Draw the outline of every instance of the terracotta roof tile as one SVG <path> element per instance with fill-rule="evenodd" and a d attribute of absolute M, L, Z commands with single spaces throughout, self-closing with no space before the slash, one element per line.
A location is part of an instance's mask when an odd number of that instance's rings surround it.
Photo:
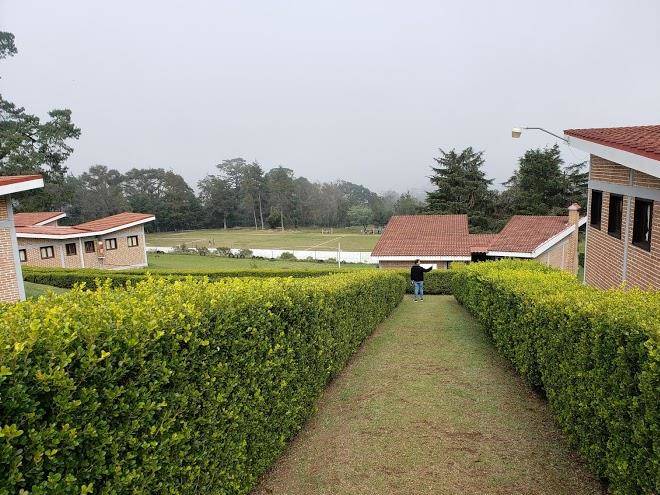
<path fill-rule="evenodd" d="M 62 226 L 17 226 L 16 229 L 17 234 L 34 234 L 51 236 L 62 235 L 85 235 L 89 232 L 74 227 Z"/>
<path fill-rule="evenodd" d="M 123 212 L 118 214 L 91 221 L 76 225 L 76 228 L 87 231 L 103 231 L 136 222 L 154 218 L 154 215 L 150 214 Z"/>
<path fill-rule="evenodd" d="M 470 244 L 467 215 L 403 215 L 391 217 L 381 237 L 372 252 L 372 256 L 470 256 Z"/>
<path fill-rule="evenodd" d="M 499 234 L 470 234 L 469 237 L 471 253 L 483 253 L 487 252 L 489 247 L 497 238 Z"/>
<path fill-rule="evenodd" d="M 566 135 L 575 137 L 603 145 L 643 156 L 660 161 L 660 125 L 649 125 L 642 126 L 607 128 L 570 129 L 563 131 Z"/>
<path fill-rule="evenodd" d="M 14 222 L 15 226 L 33 226 L 37 224 L 42 222 L 46 222 L 51 219 L 55 219 L 63 215 L 63 212 L 27 212 L 23 213 L 14 213 Z"/>
<path fill-rule="evenodd" d="M 566 229 L 568 226 L 568 216 L 538 216 L 516 215 L 510 219 L 506 225 L 489 246 L 489 251 L 503 252 L 530 253 L 536 248 L 554 236 Z"/>
<path fill-rule="evenodd" d="M 11 184 L 29 181 L 35 180 L 42 179 L 42 175 L 23 175 L 21 176 L 0 176 L 0 186 L 10 185 Z"/>

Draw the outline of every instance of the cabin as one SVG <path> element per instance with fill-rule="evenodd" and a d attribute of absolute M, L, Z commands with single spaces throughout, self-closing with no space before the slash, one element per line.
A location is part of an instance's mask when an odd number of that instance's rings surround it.
<path fill-rule="evenodd" d="M 57 222 L 66 216 L 63 212 L 38 212 L 34 213 L 16 213 L 17 258 L 23 266 L 70 268 L 123 269 L 147 267 L 147 258 L 144 225 L 156 218 L 151 214 L 125 212 L 72 226 L 62 226 Z"/>
<path fill-rule="evenodd" d="M 494 234 L 469 234 L 467 215 L 408 215 L 392 216 L 372 253 L 381 268 L 409 268 L 418 258 L 421 264 L 438 269 L 448 269 L 453 262 L 471 262 L 509 258 L 532 259 L 548 265 L 574 273 L 578 272 L 578 231 L 586 222 L 586 217 L 579 217 L 580 206 L 574 204 L 569 207 L 567 216 L 534 216 L 516 215 L 511 218 L 501 232 Z"/>

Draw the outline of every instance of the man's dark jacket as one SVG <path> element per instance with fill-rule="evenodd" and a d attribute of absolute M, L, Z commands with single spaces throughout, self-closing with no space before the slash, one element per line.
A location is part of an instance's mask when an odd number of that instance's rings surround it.
<path fill-rule="evenodd" d="M 432 267 L 426 268 L 421 267 L 423 266 L 417 265 L 413 265 L 411 268 L 410 276 L 412 281 L 417 282 L 422 282 L 424 279 L 424 273 L 432 270 Z"/>

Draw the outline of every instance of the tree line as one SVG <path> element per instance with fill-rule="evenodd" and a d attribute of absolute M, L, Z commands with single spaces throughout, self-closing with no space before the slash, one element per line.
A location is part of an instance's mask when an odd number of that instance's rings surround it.
<path fill-rule="evenodd" d="M 282 166 L 264 170 L 258 162 L 237 158 L 223 160 L 193 188 L 178 173 L 160 168 L 135 168 L 125 173 L 103 165 L 94 165 L 79 175 L 70 174 L 65 162 L 73 151 L 72 142 L 80 137 L 81 130 L 72 122 L 70 109 L 56 109 L 49 111 L 47 120 L 43 121 L 0 95 L 0 175 L 43 174 L 46 186 L 41 190 L 23 194 L 16 197 L 18 211 L 66 211 L 69 223 L 77 223 L 124 211 L 155 213 L 156 221 L 151 228 L 161 231 L 202 228 L 251 227 L 255 229 L 277 228 L 363 226 L 384 226 L 393 214 L 468 214 L 472 232 L 495 232 L 514 214 L 565 214 L 567 206 L 573 202 L 585 205 L 587 176 L 584 163 L 564 166 L 558 146 L 529 150 L 520 158 L 517 169 L 500 191 L 484 173 L 485 153 L 471 149 L 441 151 L 431 169 L 431 189 L 424 203 L 409 193 L 390 192 L 378 194 L 363 186 L 346 181 L 314 182 Z M 0 31 L 0 60 L 16 54 L 14 35 Z"/>

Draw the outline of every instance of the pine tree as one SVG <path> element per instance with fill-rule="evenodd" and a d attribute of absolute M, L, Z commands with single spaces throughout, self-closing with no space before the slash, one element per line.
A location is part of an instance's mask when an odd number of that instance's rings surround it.
<path fill-rule="evenodd" d="M 441 156 L 434 159 L 439 166 L 432 167 L 433 175 L 430 179 L 436 190 L 427 193 L 427 212 L 435 214 L 468 214 L 470 229 L 476 232 L 493 230 L 496 226 L 493 219 L 494 201 L 497 194 L 490 189 L 493 180 L 487 179 L 482 169 L 484 163 L 483 152 L 476 152 L 469 146 L 459 153 L 454 150 L 446 152 L 440 148 Z"/>

